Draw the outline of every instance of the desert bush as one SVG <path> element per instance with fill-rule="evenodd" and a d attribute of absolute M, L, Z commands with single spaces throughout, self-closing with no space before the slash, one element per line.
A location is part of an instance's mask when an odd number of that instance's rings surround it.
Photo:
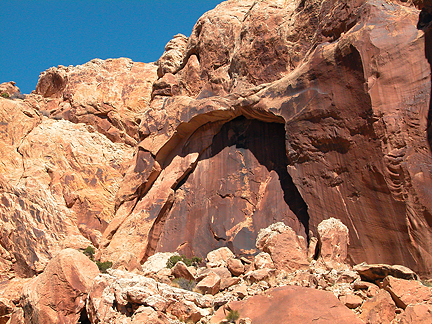
<path fill-rule="evenodd" d="M 1 97 L 5 98 L 9 98 L 10 97 L 8 93 L 3 93 L 2 92 Z"/>
<path fill-rule="evenodd" d="M 172 282 L 174 285 L 178 287 L 189 291 L 193 291 L 197 284 L 195 280 L 189 280 L 185 278 L 177 278 L 172 281 Z"/>
<path fill-rule="evenodd" d="M 111 268 L 113 263 L 110 261 L 103 262 L 97 261 L 96 260 L 96 264 L 101 272 L 103 273 L 107 273 L 107 269 Z"/>
<path fill-rule="evenodd" d="M 239 311 L 235 310 L 230 310 L 226 317 L 226 320 L 230 321 L 228 322 L 231 323 L 235 323 L 240 317 Z"/>
<path fill-rule="evenodd" d="M 175 256 L 171 256 L 167 262 L 166 268 L 170 268 L 174 267 L 177 262 L 182 261 L 187 266 L 191 266 L 198 267 L 202 260 L 202 258 L 197 257 L 193 257 L 190 259 L 188 258 L 184 255 L 178 256 L 180 255 L 173 255 Z"/>
<path fill-rule="evenodd" d="M 91 246 L 89 246 L 82 252 L 87 256 L 93 261 L 94 261 L 94 257 L 95 249 Z"/>

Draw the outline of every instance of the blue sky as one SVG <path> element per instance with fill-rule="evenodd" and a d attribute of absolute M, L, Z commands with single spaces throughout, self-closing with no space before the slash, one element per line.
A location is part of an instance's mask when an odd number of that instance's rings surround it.
<path fill-rule="evenodd" d="M 122 0 L 118 1 L 104 0 L 62 0 L 50 1 L 2 0 L 0 15 L 0 82 L 15 81 L 23 94 L 34 90 L 40 73 L 52 66 L 84 64 L 94 58 L 107 58 L 128 57 L 135 61 L 144 62 L 156 61 L 163 53 L 165 45 L 177 32 L 189 36 L 196 21 L 205 12 L 215 7 L 221 0 L 196 1 L 182 0 L 152 0 Z"/>

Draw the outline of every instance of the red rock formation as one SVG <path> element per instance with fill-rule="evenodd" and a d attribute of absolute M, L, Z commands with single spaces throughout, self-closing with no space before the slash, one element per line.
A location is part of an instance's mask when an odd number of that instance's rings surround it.
<path fill-rule="evenodd" d="M 135 161 L 140 171 L 130 170 L 128 176 L 135 179 L 147 178 L 123 196 L 118 196 L 116 218 L 104 234 L 104 258 L 117 260 L 127 253 L 125 259 L 144 260 L 156 251 L 173 251 L 204 256 L 209 250 L 226 245 L 237 253 L 255 253 L 253 244 L 258 230 L 280 220 L 307 238 L 310 229 L 316 236 L 318 223 L 333 216 L 348 226 L 350 234 L 349 259 L 355 262 L 404 264 L 426 275 L 432 264 L 431 223 L 432 207 L 427 188 L 430 176 L 431 152 L 425 135 L 430 89 L 430 67 L 425 56 L 425 35 L 416 28 L 419 11 L 406 3 L 383 1 L 323 1 L 266 2 L 227 1 L 203 16 L 197 23 L 187 44 L 180 71 L 170 70 L 169 93 L 155 91 L 149 110 L 142 120 L 141 133 L 147 136 L 138 146 L 148 155 Z"/>

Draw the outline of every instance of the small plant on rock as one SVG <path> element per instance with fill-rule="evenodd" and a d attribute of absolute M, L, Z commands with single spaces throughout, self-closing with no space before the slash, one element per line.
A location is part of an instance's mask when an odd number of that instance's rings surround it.
<path fill-rule="evenodd" d="M 5 98 L 9 98 L 11 96 L 7 93 L 3 93 L 2 92 L 1 97 Z"/>
<path fill-rule="evenodd" d="M 83 252 L 84 254 L 90 258 L 90 260 L 94 261 L 94 256 L 95 250 L 92 246 L 88 246 Z"/>
<path fill-rule="evenodd" d="M 192 266 L 196 267 L 201 263 L 202 259 L 198 257 L 193 257 L 190 259 L 188 258 L 184 255 L 178 256 L 180 255 L 173 255 L 175 256 L 171 256 L 167 262 L 166 268 L 173 268 L 177 262 L 182 261 L 187 266 Z"/>
<path fill-rule="evenodd" d="M 177 278 L 172 281 L 173 285 L 178 287 L 189 291 L 193 291 L 197 284 L 195 280 L 189 280 L 185 278 Z"/>
<path fill-rule="evenodd" d="M 107 269 L 111 268 L 113 264 L 111 261 L 102 262 L 98 261 L 96 261 L 96 264 L 101 272 L 103 273 L 107 273 Z"/>
<path fill-rule="evenodd" d="M 230 310 L 226 317 L 226 321 L 227 319 L 229 323 L 234 323 L 240 318 L 240 314 L 239 311 L 235 310 Z"/>

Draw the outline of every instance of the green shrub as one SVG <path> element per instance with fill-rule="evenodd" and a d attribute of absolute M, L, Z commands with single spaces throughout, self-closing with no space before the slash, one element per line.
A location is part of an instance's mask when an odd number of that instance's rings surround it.
<path fill-rule="evenodd" d="M 190 291 L 193 291 L 197 284 L 195 280 L 189 280 L 185 278 L 177 278 L 172 281 L 174 285 L 179 287 L 180 288 Z"/>
<path fill-rule="evenodd" d="M 2 92 L 1 97 L 5 98 L 9 98 L 10 97 L 8 93 L 3 93 Z"/>
<path fill-rule="evenodd" d="M 101 272 L 103 273 L 107 273 L 107 269 L 111 268 L 113 263 L 110 261 L 103 262 L 97 261 L 96 260 L 96 264 Z"/>
<path fill-rule="evenodd" d="M 94 256 L 95 250 L 92 246 L 88 246 L 83 252 L 84 254 L 90 258 L 90 260 L 94 261 Z"/>
<path fill-rule="evenodd" d="M 226 317 L 226 321 L 227 320 L 231 323 L 235 323 L 235 321 L 237 321 L 240 317 L 240 315 L 238 311 L 236 310 L 230 310 Z"/>
<path fill-rule="evenodd" d="M 174 267 L 177 262 L 182 261 L 187 266 L 192 266 L 197 267 L 202 260 L 202 258 L 197 257 L 193 257 L 190 259 L 188 258 L 184 255 L 178 256 L 180 255 L 173 255 L 175 256 L 171 256 L 167 262 L 166 268 L 170 268 Z"/>

